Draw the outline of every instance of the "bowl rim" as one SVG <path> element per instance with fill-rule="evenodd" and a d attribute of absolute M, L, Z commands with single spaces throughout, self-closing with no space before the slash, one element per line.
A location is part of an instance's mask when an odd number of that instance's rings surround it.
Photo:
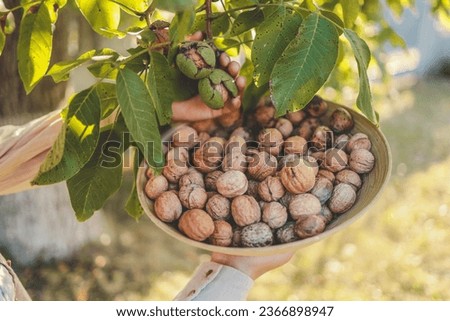
<path fill-rule="evenodd" d="M 387 169 L 385 177 L 378 191 L 372 199 L 370 199 L 367 205 L 354 215 L 335 226 L 313 237 L 302 239 L 292 242 L 272 245 L 267 247 L 250 248 L 238 247 L 223 247 L 197 241 L 190 239 L 177 230 L 170 224 L 163 222 L 152 213 L 153 209 L 153 201 L 147 198 L 144 192 L 145 184 L 147 180 L 146 175 L 146 171 L 148 167 L 144 161 L 139 168 L 136 179 L 137 192 L 139 200 L 146 214 L 155 225 L 174 238 L 183 242 L 188 245 L 211 252 L 219 252 L 225 254 L 243 256 L 258 256 L 269 255 L 277 253 L 291 252 L 310 245 L 327 238 L 332 235 L 343 230 L 360 218 L 371 209 L 383 193 L 390 179 L 392 168 L 392 155 L 389 143 L 379 126 L 372 123 L 361 114 L 350 108 L 327 100 L 325 101 L 334 109 L 339 108 L 343 108 L 351 112 L 352 116 L 363 120 L 367 124 L 377 131 L 387 156 Z M 185 123 L 174 124 L 174 126 L 162 134 L 162 141 L 168 141 L 175 130 L 189 125 Z"/>

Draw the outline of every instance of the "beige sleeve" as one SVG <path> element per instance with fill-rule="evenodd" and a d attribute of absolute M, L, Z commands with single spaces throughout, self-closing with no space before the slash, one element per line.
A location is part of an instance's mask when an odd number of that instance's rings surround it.
<path fill-rule="evenodd" d="M 4 195 L 18 192 L 32 188 L 30 182 L 36 175 L 43 160 L 53 144 L 60 130 L 62 124 L 62 120 L 60 116 L 60 111 L 55 111 L 21 126 L 9 126 L 0 127 L 0 195 Z"/>

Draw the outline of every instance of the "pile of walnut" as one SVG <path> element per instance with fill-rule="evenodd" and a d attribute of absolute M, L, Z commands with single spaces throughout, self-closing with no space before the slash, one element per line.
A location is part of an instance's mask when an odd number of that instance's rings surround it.
<path fill-rule="evenodd" d="M 145 188 L 146 195 L 154 201 L 154 212 L 159 219 L 176 227 L 189 238 L 219 246 L 250 247 L 260 247 L 289 242 L 314 236 L 322 232 L 333 219 L 349 210 L 354 204 L 362 184 L 362 175 L 371 171 L 375 160 L 371 151 L 371 143 L 367 135 L 360 133 L 349 134 L 354 126 L 353 118 L 347 110 L 339 108 L 332 113 L 327 126 L 323 124 L 323 117 L 327 111 L 327 103 L 317 96 L 303 111 L 288 113 L 285 117 L 276 119 L 274 107 L 267 101 L 262 102 L 242 127 L 229 128 L 205 126 L 200 123 L 180 128 L 173 134 L 166 157 L 167 161 L 161 175 L 155 176 L 151 170 L 147 171 L 148 181 Z"/>

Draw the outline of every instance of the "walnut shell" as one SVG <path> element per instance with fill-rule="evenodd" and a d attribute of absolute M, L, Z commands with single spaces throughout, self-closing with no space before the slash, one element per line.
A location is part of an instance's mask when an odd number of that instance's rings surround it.
<path fill-rule="evenodd" d="M 259 223 L 255 223 L 251 225 L 244 227 L 241 232 L 241 245 L 244 247 L 263 247 L 272 245 L 274 239 L 272 231 L 268 225 L 264 223 L 260 222 Z"/>
<path fill-rule="evenodd" d="M 174 160 L 172 160 L 167 162 L 163 169 L 162 173 L 170 183 L 177 183 L 180 178 L 185 174 L 187 173 L 189 168 L 188 167 L 187 163 L 182 164 L 184 165 L 179 165 L 181 161 Z"/>
<path fill-rule="evenodd" d="M 346 146 L 346 150 L 349 154 L 354 150 L 359 149 L 363 149 L 370 150 L 372 145 L 370 140 L 366 134 L 361 133 L 357 133 L 351 137 L 348 141 Z"/>
<path fill-rule="evenodd" d="M 353 187 L 356 191 L 361 187 L 362 183 L 361 177 L 355 172 L 351 170 L 345 169 L 336 174 L 336 184 L 343 183 L 349 184 L 349 185 Z"/>
<path fill-rule="evenodd" d="M 210 139 L 212 137 L 206 132 L 199 132 L 198 137 L 200 145 L 203 145 L 206 141 Z"/>
<path fill-rule="evenodd" d="M 227 142 L 225 148 L 225 152 L 228 153 L 236 153 L 245 154 L 247 149 L 246 142 L 244 138 L 240 136 L 230 136 L 230 137 Z"/>
<path fill-rule="evenodd" d="M 161 221 L 166 222 L 172 222 L 178 219 L 182 213 L 182 205 L 175 191 L 166 191 L 161 194 L 155 201 L 154 206 L 155 214 Z"/>
<path fill-rule="evenodd" d="M 245 226 L 261 221 L 261 210 L 259 205 L 257 201 L 253 197 L 246 195 L 240 195 L 242 196 L 235 197 L 232 202 L 231 207 L 231 214 L 235 222 L 239 226 Z"/>
<path fill-rule="evenodd" d="M 351 152 L 349 159 L 349 165 L 350 169 L 351 169 L 357 173 L 362 174 L 370 172 L 373 169 L 375 161 L 374 155 L 369 151 L 365 149 L 356 149 Z"/>
<path fill-rule="evenodd" d="M 283 137 L 285 139 L 290 136 L 293 130 L 293 126 L 291 122 L 288 119 L 284 118 L 279 118 L 276 123 L 275 128 L 279 130 Z"/>
<path fill-rule="evenodd" d="M 305 106 L 305 111 L 310 115 L 313 117 L 320 117 L 326 113 L 328 109 L 328 105 L 326 101 L 324 101 L 321 97 L 317 96 L 314 96 L 312 100 Z"/>
<path fill-rule="evenodd" d="M 316 158 L 310 155 L 305 155 L 300 157 L 304 161 L 307 166 L 312 167 L 314 171 L 314 175 L 316 176 L 317 175 L 319 170 L 319 166 L 318 162 Z"/>
<path fill-rule="evenodd" d="M 209 152 L 202 148 L 200 148 L 194 151 L 192 162 L 193 160 L 193 164 L 198 171 L 202 173 L 209 173 L 214 171 L 220 168 L 221 164 L 220 163 L 223 157 L 208 153 Z"/>
<path fill-rule="evenodd" d="M 238 171 L 245 172 L 247 168 L 247 157 L 239 151 L 233 151 L 235 152 L 231 152 L 227 153 L 223 159 L 222 166 L 222 170 L 225 172 L 232 170 L 236 170 Z"/>
<path fill-rule="evenodd" d="M 264 151 L 260 151 L 262 152 L 255 153 L 249 156 L 248 169 L 248 173 L 250 177 L 256 180 L 261 181 L 267 177 L 274 174 L 277 170 L 277 161 L 276 157 Z"/>
<path fill-rule="evenodd" d="M 335 139 L 334 143 L 334 147 L 340 149 L 345 150 L 347 144 L 350 139 L 350 136 L 346 134 L 341 134 Z"/>
<path fill-rule="evenodd" d="M 178 227 L 180 231 L 190 238 L 197 241 L 204 241 L 214 233 L 215 226 L 213 221 L 211 217 L 204 211 L 200 209 L 192 209 L 187 211 L 181 216 L 179 220 Z"/>
<path fill-rule="evenodd" d="M 235 247 L 240 247 L 241 245 L 241 236 L 242 228 L 240 227 L 236 227 L 233 231 L 232 242 L 232 246 Z"/>
<path fill-rule="evenodd" d="M 209 198 L 206 204 L 206 210 L 209 214 L 214 220 L 225 220 L 229 219 L 230 215 L 230 210 L 231 206 L 230 201 L 225 197 L 219 194 L 216 194 Z"/>
<path fill-rule="evenodd" d="M 333 191 L 333 184 L 328 179 L 321 177 L 319 177 L 316 181 L 316 182 L 313 188 L 310 192 L 310 193 L 318 198 L 322 206 L 329 198 L 330 198 Z"/>
<path fill-rule="evenodd" d="M 232 227 L 228 222 L 221 220 L 217 220 L 219 221 L 214 221 L 214 232 L 209 238 L 210 243 L 217 246 L 222 246 L 227 247 L 231 245 L 232 243 L 233 234 Z"/>
<path fill-rule="evenodd" d="M 309 193 L 299 194 L 294 196 L 289 204 L 289 212 L 292 218 L 296 220 L 302 215 L 313 215 L 320 214 L 321 210 L 321 205 L 319 199 L 315 196 Z"/>
<path fill-rule="evenodd" d="M 287 208 L 277 202 L 265 203 L 262 209 L 262 221 L 269 225 L 269 227 L 274 229 L 283 226 L 286 222 L 288 218 Z"/>
<path fill-rule="evenodd" d="M 258 136 L 258 140 L 260 144 L 258 149 L 261 151 L 265 151 L 272 155 L 277 156 L 280 152 L 282 147 L 283 141 L 283 136 L 279 130 L 275 128 L 266 128 L 261 130 Z"/>
<path fill-rule="evenodd" d="M 321 211 L 320 215 L 323 217 L 326 223 L 327 224 L 332 221 L 333 217 L 333 213 L 331 211 L 328 207 L 329 206 L 323 205 Z"/>
<path fill-rule="evenodd" d="M 296 154 L 303 155 L 307 153 L 308 147 L 307 141 L 302 137 L 300 136 L 292 136 L 288 138 L 287 138 L 284 143 L 284 150 L 285 154 Z"/>
<path fill-rule="evenodd" d="M 278 169 L 280 170 L 288 164 L 292 165 L 300 161 L 300 156 L 296 154 L 288 154 L 282 157 L 281 157 L 278 163 Z M 276 175 L 281 172 L 278 171 L 278 172 L 273 175 Z"/>
<path fill-rule="evenodd" d="M 279 243 L 287 243 L 299 240 L 299 238 L 294 229 L 296 221 L 289 221 L 284 225 L 276 230 L 275 234 L 276 238 Z"/>
<path fill-rule="evenodd" d="M 179 180 L 179 185 L 182 186 L 193 184 L 200 186 L 204 188 L 205 184 L 203 179 L 203 175 L 198 171 L 194 168 L 192 167 L 190 168 L 189 168 L 187 173 L 182 176 Z"/>
<path fill-rule="evenodd" d="M 258 106 L 255 111 L 255 116 L 256 120 L 261 126 L 266 127 L 270 127 L 274 125 L 275 123 L 275 113 L 276 111 L 273 105 L 267 105 L 263 103 L 263 104 L 258 105 Z"/>
<path fill-rule="evenodd" d="M 180 187 L 179 194 L 179 198 L 183 206 L 189 209 L 199 209 L 204 208 L 208 198 L 206 192 L 204 188 L 198 185 L 194 184 L 185 185 Z"/>
<path fill-rule="evenodd" d="M 331 148 L 326 151 L 325 154 L 324 162 L 322 164 L 323 167 L 328 170 L 334 173 L 342 170 L 347 166 L 348 160 L 347 154 L 343 151 L 339 149 L 335 148 Z"/>
<path fill-rule="evenodd" d="M 198 135 L 197 131 L 193 128 L 189 126 L 184 126 L 180 128 L 179 128 L 173 133 L 172 138 L 172 145 L 176 147 L 184 147 L 189 149 L 193 147 L 199 143 Z"/>
<path fill-rule="evenodd" d="M 293 194 L 289 192 L 286 192 L 283 197 L 278 200 L 279 203 L 287 208 L 288 208 L 290 203 L 292 199 L 296 194 Z"/>
<path fill-rule="evenodd" d="M 187 149 L 183 147 L 175 147 L 170 149 L 169 149 L 166 155 L 166 161 L 169 162 L 171 161 L 176 162 L 178 166 L 184 165 L 189 159 L 189 153 Z"/>
<path fill-rule="evenodd" d="M 229 198 L 235 197 L 243 194 L 247 191 L 248 185 L 248 181 L 246 177 L 242 172 L 234 170 L 226 172 L 217 179 L 216 184 L 217 191 L 222 195 Z"/>
<path fill-rule="evenodd" d="M 246 141 L 250 140 L 251 136 L 249 132 L 243 127 L 239 127 L 235 129 L 234 129 L 230 135 L 230 137 L 237 136 L 241 137 Z"/>
<path fill-rule="evenodd" d="M 281 169 L 280 174 L 281 180 L 286 189 L 290 192 L 296 194 L 300 193 L 304 193 L 312 189 L 315 183 L 315 169 L 306 163 L 303 159 L 299 159 L 299 160 L 291 163 L 287 163 L 286 166 Z"/>
<path fill-rule="evenodd" d="M 145 187 L 144 191 L 148 198 L 154 200 L 164 192 L 168 190 L 168 188 L 169 184 L 166 178 L 162 175 L 160 175 L 156 176 L 150 177 L 145 186 Z"/>
<path fill-rule="evenodd" d="M 306 115 L 305 111 L 301 110 L 298 111 L 293 112 L 289 112 L 284 116 L 295 126 L 296 126 L 300 124 L 302 120 L 306 119 Z"/>
<path fill-rule="evenodd" d="M 298 129 L 297 131 L 297 135 L 302 137 L 308 141 L 310 140 L 315 130 L 319 125 L 320 127 L 320 121 L 316 118 L 305 118 L 300 124 Z"/>
<path fill-rule="evenodd" d="M 258 193 L 262 200 L 267 201 L 265 202 L 270 202 L 279 200 L 285 193 L 285 189 L 279 177 L 274 177 L 270 176 L 258 184 Z"/>
<path fill-rule="evenodd" d="M 249 180 L 248 183 L 248 188 L 246 194 L 255 198 L 257 201 L 260 200 L 258 189 L 260 182 L 253 180 Z"/>
<path fill-rule="evenodd" d="M 352 186 L 344 183 L 341 183 L 335 186 L 331 197 L 328 203 L 328 207 L 333 213 L 338 214 L 344 213 L 352 207 L 356 200 L 356 193 Z"/>
<path fill-rule="evenodd" d="M 325 158 L 325 152 L 323 151 L 317 151 L 310 154 L 310 156 L 312 156 L 315 160 L 316 158 L 316 162 L 320 165 L 322 165 L 323 162 Z"/>
<path fill-rule="evenodd" d="M 218 178 L 223 174 L 223 172 L 219 170 L 215 170 L 215 171 L 208 173 L 205 178 L 205 186 L 207 191 L 217 191 L 216 183 Z"/>
<path fill-rule="evenodd" d="M 320 169 L 318 172 L 317 176 L 319 177 L 323 177 L 327 179 L 332 183 L 336 182 L 335 181 L 335 176 L 333 172 L 324 169 Z"/>
<path fill-rule="evenodd" d="M 342 108 L 338 108 L 332 113 L 331 118 L 329 124 L 331 129 L 338 134 L 343 133 L 350 132 L 354 125 L 353 117 L 346 109 Z"/>
<path fill-rule="evenodd" d="M 319 215 L 301 215 L 296 222 L 294 229 L 298 237 L 302 239 L 314 236 L 321 233 L 325 230 L 326 224 L 324 218 Z"/>
<path fill-rule="evenodd" d="M 318 126 L 315 130 L 312 136 L 311 141 L 312 145 L 319 150 L 324 150 L 330 147 L 331 143 L 333 139 L 333 133 L 329 127 L 325 126 Z"/>

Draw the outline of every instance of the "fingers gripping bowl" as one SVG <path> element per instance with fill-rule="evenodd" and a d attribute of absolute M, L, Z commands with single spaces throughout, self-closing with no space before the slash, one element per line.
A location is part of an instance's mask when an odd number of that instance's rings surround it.
<path fill-rule="evenodd" d="M 351 175 L 346 175 L 345 179 L 347 184 L 340 184 L 345 186 L 336 187 L 336 182 L 334 189 L 336 193 L 340 192 L 351 185 L 357 186 L 356 198 L 349 209 L 337 215 L 335 214 L 332 220 L 327 223 L 324 229 L 321 233 L 311 236 L 307 235 L 301 238 L 288 243 L 274 242 L 270 242 L 271 246 L 255 247 L 231 247 L 216 241 L 214 245 L 206 242 L 200 237 L 195 240 L 196 236 L 190 238 L 179 230 L 179 224 L 165 222 L 155 215 L 155 202 L 146 195 L 145 189 L 148 179 L 146 175 L 147 167 L 141 167 L 138 172 L 137 181 L 138 194 L 140 202 L 147 216 L 161 229 L 173 237 L 187 244 L 209 251 L 235 255 L 253 256 L 260 255 L 266 255 L 290 251 L 312 244 L 326 238 L 335 233 L 344 229 L 367 212 L 367 211 L 380 195 L 387 183 L 391 172 L 391 155 L 389 146 L 385 137 L 379 129 L 364 117 L 350 109 L 327 101 L 328 107 L 326 114 L 320 117 L 324 124 L 329 124 L 333 113 L 339 108 L 343 108 L 351 114 L 354 122 L 354 126 L 350 133 L 353 136 L 358 133 L 367 135 L 370 139 L 371 146 L 369 149 L 375 160 L 372 168 L 370 172 L 360 175 L 361 183 L 358 176 Z M 193 204 L 193 208 L 198 208 L 203 207 L 207 200 L 212 197 L 219 198 L 215 201 L 221 201 L 219 194 L 209 193 L 206 197 L 201 193 L 194 197 L 189 197 L 182 202 L 183 207 L 189 209 L 193 202 L 195 204 L 202 203 L 198 206 Z M 279 174 L 274 174 L 275 179 L 265 181 L 259 189 L 262 196 L 269 190 L 268 198 L 272 195 L 276 195 L 276 188 L 279 184 L 276 178 Z M 286 206 L 294 217 L 298 213 L 300 213 L 296 220 L 305 219 L 301 207 L 308 201 L 300 199 L 292 202 L 291 206 Z M 267 228 L 272 222 L 265 224 L 259 222 L 255 220 L 254 224 L 250 225 L 255 231 L 267 233 L 266 229 L 270 232 L 270 228 Z M 191 209 L 184 212 L 189 212 L 187 216 L 193 217 L 190 224 L 195 224 L 196 220 L 203 215 L 203 211 L 195 209 Z M 239 198 L 235 203 L 241 202 L 243 204 L 248 201 L 245 195 L 233 195 L 229 197 L 230 201 Z M 180 127 L 176 127 L 163 134 L 163 141 L 170 141 L 172 134 Z M 268 213 L 272 209 L 277 209 L 281 206 L 276 202 L 268 202 L 271 206 L 266 205 Z M 313 138 L 311 144 L 319 148 L 322 140 Z M 221 229 L 225 234 L 230 232 L 230 226 L 224 226 L 217 224 Z M 285 134 L 286 124 L 282 121 L 278 132 Z M 183 195 L 193 191 L 189 188 L 184 188 L 183 192 L 179 189 L 178 193 Z M 205 232 L 209 235 L 214 226 L 208 223 Z M 273 150 L 277 148 L 276 144 L 268 147 L 269 153 L 274 154 Z M 343 174 L 346 168 L 338 168 L 334 174 L 340 173 Z M 357 164 L 351 168 L 356 171 L 361 164 Z M 329 196 L 325 202 L 319 201 L 330 206 Z M 295 126 L 295 120 L 292 120 L 296 132 L 301 130 Z M 272 230 L 275 236 L 276 226 L 272 226 Z M 319 176 L 315 176 L 316 184 L 319 184 L 318 179 Z M 264 145 L 265 139 L 260 137 L 260 140 Z M 299 195 L 312 195 L 308 193 L 299 193 Z M 261 199 L 257 201 L 266 201 L 270 201 L 270 199 Z M 245 188 L 250 191 L 251 183 Z M 357 142 L 364 145 L 364 139 Z M 308 217 L 308 225 L 313 217 Z M 167 199 L 171 199 L 172 195 L 167 195 Z M 180 216 L 182 210 L 180 206 L 180 214 L 174 214 Z M 338 209 L 333 209 L 333 211 L 341 211 Z M 330 164 L 331 168 L 336 164 Z M 360 170 L 364 173 L 364 167 Z M 204 181 L 208 186 L 208 180 Z M 233 219 L 231 219 L 233 225 L 235 225 Z M 282 158 L 280 153 L 277 157 Z M 289 127 L 287 131 L 292 131 Z M 219 221 L 214 218 L 214 222 Z M 194 195 L 194 192 L 188 195 Z M 275 217 L 274 222 L 278 219 Z M 335 178 L 339 178 L 337 174 Z M 314 201 L 312 207 L 314 208 Z"/>

